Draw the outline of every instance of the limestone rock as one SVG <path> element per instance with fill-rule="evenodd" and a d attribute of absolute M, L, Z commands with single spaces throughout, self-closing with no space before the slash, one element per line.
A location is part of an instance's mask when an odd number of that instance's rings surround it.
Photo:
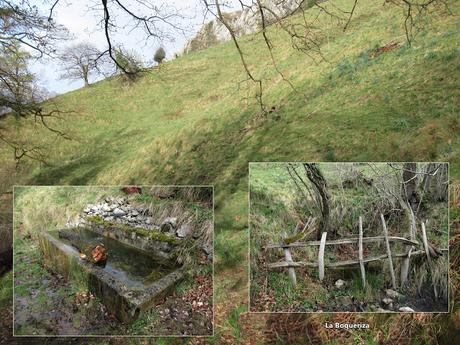
<path fill-rule="evenodd" d="M 345 281 L 344 281 L 341 279 L 340 279 L 335 282 L 335 286 L 340 289 L 341 288 L 345 285 Z"/>
<path fill-rule="evenodd" d="M 394 302 L 393 301 L 391 298 L 385 298 L 381 301 L 386 305 L 389 305 Z"/>
<path fill-rule="evenodd" d="M 113 215 L 116 217 L 120 217 L 125 215 L 127 213 L 120 208 L 117 208 L 113 210 Z"/>
<path fill-rule="evenodd" d="M 212 254 L 213 250 L 212 246 L 208 245 L 206 245 L 206 244 L 202 246 L 202 249 L 207 255 Z"/>
<path fill-rule="evenodd" d="M 415 312 L 412 308 L 408 307 L 400 307 L 399 310 L 401 312 Z"/>
<path fill-rule="evenodd" d="M 176 235 L 181 238 L 184 238 L 189 236 L 192 235 L 193 231 L 193 229 L 191 225 L 189 224 L 184 224 L 176 231 Z"/>
<path fill-rule="evenodd" d="M 203 49 L 231 39 L 231 35 L 225 25 L 221 21 L 214 19 L 203 26 L 194 38 L 188 41 L 183 51 L 184 54 Z M 225 21 L 233 30 L 237 37 L 247 35 L 261 30 L 262 26 L 258 5 L 253 5 L 242 10 L 223 14 Z M 265 9 L 265 23 L 270 24 L 274 23 L 277 17 L 283 17 L 291 14 L 305 1 L 301 0 L 286 0 L 281 2 L 274 0 L 260 0 L 261 4 Z"/>
<path fill-rule="evenodd" d="M 174 233 L 175 228 L 176 230 L 177 222 L 177 217 L 169 217 L 165 219 L 161 225 L 160 228 L 162 232 L 167 232 Z"/>
<path fill-rule="evenodd" d="M 403 297 L 403 295 L 394 290 L 390 289 L 387 289 L 386 292 L 386 296 L 390 297 L 388 298 L 399 299 Z"/>
<path fill-rule="evenodd" d="M 111 209 L 108 204 L 104 203 L 106 204 L 101 205 L 103 206 L 101 207 L 102 211 L 106 212 L 110 212 L 111 210 Z"/>

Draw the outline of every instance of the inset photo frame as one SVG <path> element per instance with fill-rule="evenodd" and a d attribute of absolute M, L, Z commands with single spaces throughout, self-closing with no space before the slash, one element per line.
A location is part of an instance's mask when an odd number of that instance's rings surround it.
<path fill-rule="evenodd" d="M 212 336 L 214 323 L 213 298 L 214 190 L 211 186 L 14 186 L 13 273 L 14 277 L 13 320 L 14 336 L 127 336 Z"/>
<path fill-rule="evenodd" d="M 441 162 L 373 162 L 351 163 L 255 162 L 249 164 L 250 282 L 249 302 L 251 312 L 297 312 L 304 313 L 327 312 L 449 312 L 449 164 Z"/>

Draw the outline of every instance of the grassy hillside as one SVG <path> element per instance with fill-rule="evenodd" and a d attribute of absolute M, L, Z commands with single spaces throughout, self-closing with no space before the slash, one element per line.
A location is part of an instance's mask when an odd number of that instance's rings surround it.
<path fill-rule="evenodd" d="M 277 110 L 265 120 L 253 120 L 261 112 L 253 98 L 255 90 L 247 81 L 236 51 L 230 42 L 181 57 L 152 70 L 134 84 L 127 85 L 115 78 L 58 97 L 54 100 L 63 108 L 74 112 L 50 123 L 68 132 L 73 140 L 63 140 L 31 122 L 3 120 L 3 126 L 18 130 L 22 138 L 48 149 L 50 166 L 28 161 L 15 174 L 12 153 L 7 146 L 0 146 L 0 176 L 6 189 L 13 184 L 214 184 L 216 196 L 216 273 L 221 277 L 216 284 L 217 333 L 239 334 L 241 307 L 230 311 L 228 306 L 218 305 L 230 298 L 235 301 L 246 302 L 246 269 L 241 258 L 247 255 L 247 186 L 248 162 L 289 160 L 328 161 L 443 160 L 451 162 L 451 179 L 460 180 L 460 133 L 458 76 L 460 71 L 458 42 L 460 38 L 459 2 L 452 2 L 453 15 L 432 16 L 410 47 L 406 44 L 401 9 L 383 5 L 380 1 L 364 0 L 360 5 L 347 31 L 325 15 L 321 23 L 329 28 L 320 41 L 325 61 L 313 62 L 310 57 L 293 49 L 287 35 L 275 27 L 269 29 L 279 67 L 296 87 L 297 93 L 277 75 L 260 35 L 252 35 L 240 40 L 248 61 L 257 76 L 265 80 L 264 99 L 268 107 L 275 106 Z M 372 58 L 372 51 L 391 42 L 399 42 L 399 48 Z M 231 269 L 231 278 L 224 273 Z M 223 315 L 231 315 L 223 322 Z"/>

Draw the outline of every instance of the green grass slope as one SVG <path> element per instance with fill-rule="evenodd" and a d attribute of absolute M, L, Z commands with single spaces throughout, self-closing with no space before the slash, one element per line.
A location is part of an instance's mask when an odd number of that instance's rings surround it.
<path fill-rule="evenodd" d="M 332 161 L 439 160 L 451 162 L 451 178 L 459 180 L 460 133 L 458 76 L 460 72 L 458 43 L 460 39 L 459 3 L 452 1 L 451 8 L 453 15 L 432 15 L 410 48 L 405 42 L 404 19 L 401 9 L 376 1 L 362 0 L 347 31 L 324 15 L 321 23 L 329 28 L 320 41 L 324 61 L 315 63 L 306 55 L 293 49 L 287 34 L 273 26 L 269 31 L 279 69 L 295 84 L 296 92 L 275 72 L 261 35 L 247 36 L 240 41 L 253 73 L 264 80 L 264 100 L 268 107 L 276 106 L 276 111 L 265 120 L 253 120 L 261 112 L 254 99 L 255 87 L 248 82 L 237 53 L 231 42 L 219 45 L 164 63 L 160 69 L 153 69 L 134 84 L 128 85 L 115 78 L 57 97 L 55 101 L 63 108 L 74 112 L 50 123 L 68 132 L 72 140 L 59 139 L 46 130 L 32 123 L 3 120 L 5 126 L 19 131 L 22 138 L 48 150 L 49 166 L 27 161 L 17 173 L 13 173 L 14 163 L 10 149 L 0 145 L 0 173 L 6 186 L 15 184 L 214 184 L 216 195 L 216 241 L 217 275 L 225 267 L 237 266 L 247 251 L 247 187 L 248 161 L 316 160 Z M 375 58 L 369 56 L 373 50 L 391 42 L 398 42 L 400 46 Z M 217 304 L 226 298 L 228 282 L 217 283 Z M 239 289 L 246 297 L 244 279 Z M 347 0 L 343 6 L 351 7 L 353 1 Z"/>

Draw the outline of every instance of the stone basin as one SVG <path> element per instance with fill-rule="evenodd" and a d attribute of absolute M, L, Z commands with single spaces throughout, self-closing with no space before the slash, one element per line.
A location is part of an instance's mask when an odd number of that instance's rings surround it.
<path fill-rule="evenodd" d="M 152 307 L 158 299 L 164 297 L 184 276 L 183 270 L 172 261 L 159 257 L 155 258 L 153 254 L 125 244 L 112 238 L 105 237 L 88 229 L 73 229 L 78 232 L 80 236 L 88 239 L 97 238 L 104 244 L 108 252 L 108 258 L 105 267 L 94 265 L 80 258 L 79 251 L 66 240 L 59 238 L 58 231 L 42 232 L 39 241 L 44 261 L 51 269 L 71 280 L 77 278 L 87 282 L 88 290 L 97 296 L 112 314 L 116 315 L 119 320 L 125 322 L 131 322 L 135 320 L 144 312 Z"/>

